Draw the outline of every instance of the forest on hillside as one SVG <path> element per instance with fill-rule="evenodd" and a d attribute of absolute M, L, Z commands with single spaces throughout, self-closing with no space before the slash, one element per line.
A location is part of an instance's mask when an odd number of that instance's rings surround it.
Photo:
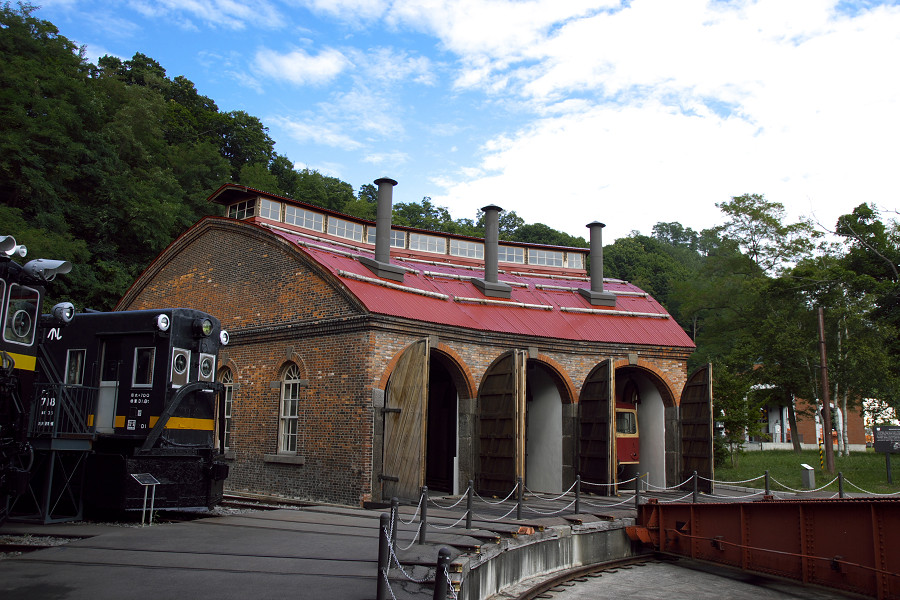
<path fill-rule="evenodd" d="M 353 185 L 311 170 L 295 170 L 295 160 L 279 154 L 262 121 L 242 111 L 223 112 L 183 76 L 169 77 L 160 63 L 137 51 L 129 61 L 106 55 L 93 64 L 50 22 L 36 18 L 32 6 L 0 7 L 0 231 L 29 247 L 29 256 L 70 260 L 74 271 L 54 282 L 50 301 L 72 300 L 78 308 L 109 309 L 162 249 L 201 217 L 220 210 L 205 199 L 224 182 L 235 182 L 363 218 L 375 219 L 375 187 L 371 184 Z M 867 199 L 853 200 L 837 223 L 785 222 L 784 207 L 760 194 L 744 194 L 721 201 L 722 225 L 698 232 L 678 222 L 658 223 L 649 234 L 636 232 L 605 247 L 605 275 L 631 281 L 659 300 L 698 345 L 691 365 L 714 363 L 717 418 L 734 435 L 760 430 L 760 409 L 764 404 L 791 406 L 793 397 L 821 398 L 817 321 L 817 309 L 824 308 L 832 399 L 850 409 L 864 398 L 878 399 L 880 406 L 900 407 L 900 229 L 896 210 L 883 210 Z M 425 229 L 483 236 L 481 215 L 456 220 L 426 197 L 420 202 L 394 205 L 394 223 Z M 538 223 L 528 225 L 512 211 L 501 217 L 502 239 L 585 248 L 588 242 Z"/>

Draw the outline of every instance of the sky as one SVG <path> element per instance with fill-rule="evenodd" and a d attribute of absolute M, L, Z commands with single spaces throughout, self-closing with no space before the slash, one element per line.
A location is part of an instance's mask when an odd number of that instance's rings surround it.
<path fill-rule="evenodd" d="M 184 76 L 223 111 L 242 110 L 264 122 L 277 150 L 296 164 L 359 186 L 384 176 L 397 180 L 393 202 L 420 202 L 426 195 L 456 218 L 474 218 L 479 208 L 493 203 L 525 219 L 587 239 L 589 222 L 605 222 L 604 245 L 635 231 L 649 235 L 655 223 L 677 221 L 698 231 L 726 221 L 716 204 L 752 192 L 785 206 L 787 223 L 807 216 L 826 228 L 863 201 L 892 212 L 900 209 L 897 180 L 900 142 L 900 2 L 867 0 L 165 0 L 38 0 L 37 17 L 54 22 L 61 34 L 83 46 L 91 63 L 107 53 L 128 60 L 138 51 L 160 62 L 169 77 Z"/>

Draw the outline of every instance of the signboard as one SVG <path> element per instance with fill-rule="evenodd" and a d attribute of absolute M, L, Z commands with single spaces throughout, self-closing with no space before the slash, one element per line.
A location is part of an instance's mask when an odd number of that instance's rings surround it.
<path fill-rule="evenodd" d="M 143 486 L 156 485 L 160 483 L 155 477 L 148 473 L 140 473 L 136 474 L 130 474 L 137 482 Z"/>
<path fill-rule="evenodd" d="M 888 453 L 900 453 L 900 426 L 876 426 L 873 428 L 874 440 L 874 448 L 875 452 Z"/>

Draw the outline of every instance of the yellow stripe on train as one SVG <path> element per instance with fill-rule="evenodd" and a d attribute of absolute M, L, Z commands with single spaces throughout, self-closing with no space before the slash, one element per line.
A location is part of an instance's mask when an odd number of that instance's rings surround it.
<path fill-rule="evenodd" d="M 36 367 L 36 357 L 34 356 L 25 355 L 11 352 L 8 352 L 9 356 L 14 360 L 14 368 L 29 371 L 35 371 Z"/>
<path fill-rule="evenodd" d="M 209 431 L 215 431 L 215 419 L 188 418 L 184 417 L 171 417 L 166 424 L 165 429 L 196 430 Z M 124 428 L 128 419 L 126 416 L 116 415 L 114 425 L 115 428 Z M 149 418 L 149 427 L 154 427 L 160 418 L 154 416 Z M 93 414 L 89 420 L 93 421 Z"/>

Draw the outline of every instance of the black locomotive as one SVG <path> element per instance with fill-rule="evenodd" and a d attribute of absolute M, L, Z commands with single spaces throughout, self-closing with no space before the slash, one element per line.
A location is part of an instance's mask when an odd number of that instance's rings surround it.
<path fill-rule="evenodd" d="M 229 465 L 219 460 L 224 432 L 223 385 L 215 381 L 217 355 L 228 338 L 215 317 L 197 310 L 177 308 L 155 310 L 78 313 L 67 303 L 54 307 L 53 314 L 38 317 L 44 290 L 38 284 L 72 268 L 69 264 L 53 260 L 53 274 L 45 267 L 42 279 L 30 262 L 23 267 L 0 256 L 4 268 L 3 365 L 0 417 L 3 449 L 0 453 L 0 498 L 6 506 L 5 513 L 24 519 L 47 522 L 80 519 L 85 511 L 96 513 L 143 509 L 149 484 L 155 509 L 210 507 L 220 502 Z"/>

